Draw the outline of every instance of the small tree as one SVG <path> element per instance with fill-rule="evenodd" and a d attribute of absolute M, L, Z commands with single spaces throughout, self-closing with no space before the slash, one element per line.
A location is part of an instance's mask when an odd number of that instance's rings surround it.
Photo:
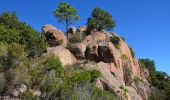
<path fill-rule="evenodd" d="M 54 14 L 56 18 L 57 17 L 58 18 L 58 22 L 60 23 L 64 23 L 66 26 L 67 36 L 67 40 L 68 38 L 68 33 L 69 29 L 68 31 L 69 25 L 70 25 L 74 23 L 74 22 L 80 18 L 77 14 L 77 10 L 73 7 L 67 3 L 65 2 L 60 2 L 57 9 L 54 10 Z"/>
<path fill-rule="evenodd" d="M 107 12 L 98 7 L 95 7 L 93 11 L 92 12 L 91 18 L 88 18 L 88 20 L 87 25 L 89 30 L 91 30 L 95 29 L 99 31 L 101 31 L 103 29 L 109 30 L 113 29 L 114 26 L 115 28 L 116 22 L 112 19 L 112 15 L 111 15 Z"/>

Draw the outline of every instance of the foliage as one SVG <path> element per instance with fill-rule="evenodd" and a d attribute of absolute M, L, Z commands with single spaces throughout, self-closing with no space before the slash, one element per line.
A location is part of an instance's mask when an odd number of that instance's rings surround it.
<path fill-rule="evenodd" d="M 77 14 L 77 10 L 73 7 L 67 3 L 65 2 L 60 2 L 57 8 L 57 9 L 54 10 L 54 14 L 56 18 L 57 18 L 59 23 L 64 23 L 66 26 L 67 33 L 68 31 L 69 24 L 70 25 L 74 23 L 74 22 L 80 18 Z"/>
<path fill-rule="evenodd" d="M 21 45 L 16 43 L 11 43 L 13 44 L 9 45 L 8 49 L 8 53 L 9 57 L 13 59 L 17 59 L 21 60 L 25 58 L 26 56 L 26 54 L 24 50 L 24 46 Z"/>
<path fill-rule="evenodd" d="M 78 100 L 96 100 L 100 99 L 105 100 L 113 100 L 115 98 L 113 94 L 109 91 L 102 90 L 96 87 L 95 86 L 92 80 L 94 79 L 92 78 L 96 78 L 101 76 L 101 73 L 99 71 L 93 70 L 91 71 L 83 71 L 76 74 L 75 74 L 64 82 L 61 87 L 57 93 L 58 94 L 56 98 L 60 99 L 61 100 L 69 99 Z"/>
<path fill-rule="evenodd" d="M 128 58 L 126 54 L 122 54 L 121 57 L 122 60 L 128 61 Z"/>
<path fill-rule="evenodd" d="M 28 54 L 28 55 L 32 57 L 41 55 L 44 51 L 46 47 L 45 41 L 44 39 L 39 32 L 38 32 L 30 26 L 23 22 L 19 21 L 18 17 L 16 16 L 15 12 L 5 12 L 1 14 L 0 15 L 0 41 L 7 42 L 5 43 L 11 44 L 13 42 L 18 43 L 22 45 L 25 45 L 25 49 Z"/>
<path fill-rule="evenodd" d="M 136 84 L 142 81 L 142 79 L 138 78 L 140 77 L 135 76 L 134 75 L 133 80 Z"/>
<path fill-rule="evenodd" d="M 119 49 L 119 45 L 120 39 L 118 36 L 112 36 L 110 39 L 111 41 L 117 49 Z"/>
<path fill-rule="evenodd" d="M 1 95 L 4 91 L 6 86 L 6 84 L 5 80 L 1 79 L 0 82 L 0 93 Z"/>
<path fill-rule="evenodd" d="M 92 80 L 96 78 L 101 77 L 101 72 L 94 70 L 90 71 L 86 71 L 79 73 L 76 75 L 72 77 L 72 81 L 75 82 L 80 82 L 90 80 Z"/>
<path fill-rule="evenodd" d="M 128 90 L 122 85 L 119 87 L 122 91 L 123 100 L 124 99 L 128 99 L 128 95 L 127 94 Z"/>
<path fill-rule="evenodd" d="M 74 49 L 75 47 L 73 43 L 68 43 L 67 45 L 67 49 L 68 49 L 72 52 L 74 52 Z"/>
<path fill-rule="evenodd" d="M 93 11 L 92 12 L 91 18 L 88 18 L 87 25 L 88 30 L 92 30 L 97 29 L 95 30 L 101 31 L 103 29 L 110 30 L 114 27 L 115 27 L 116 22 L 112 19 L 112 15 L 102 9 L 98 7 L 95 7 Z"/>
<path fill-rule="evenodd" d="M 129 46 L 132 57 L 133 58 L 135 58 L 135 53 L 132 47 Z"/>
<path fill-rule="evenodd" d="M 25 92 L 21 95 L 21 99 L 24 100 L 37 100 L 38 98 L 39 97 L 33 96 L 33 94 L 31 92 L 27 91 Z"/>
<path fill-rule="evenodd" d="M 45 67 L 46 65 L 47 70 L 52 70 L 53 68 L 56 72 L 56 76 L 58 77 L 61 77 L 63 75 L 64 71 L 63 66 L 62 68 L 62 64 L 58 57 L 53 56 L 49 56 L 44 63 Z"/>
<path fill-rule="evenodd" d="M 149 70 L 150 75 L 148 79 L 148 80 L 152 86 L 153 86 L 159 89 L 159 97 L 163 97 L 160 99 L 165 100 L 169 99 L 170 95 L 170 83 L 169 76 L 164 72 L 156 71 L 156 69 L 154 61 L 149 59 L 139 59 L 140 63 L 142 63 L 143 66 Z M 152 96 L 151 98 L 153 98 Z"/>
<path fill-rule="evenodd" d="M 83 40 L 82 35 L 81 33 L 77 32 L 76 33 L 76 34 L 71 35 L 70 33 L 69 38 L 69 42 L 72 43 L 78 43 L 82 41 Z"/>
<path fill-rule="evenodd" d="M 6 28 L 5 27 L 5 26 L 0 25 L 0 41 L 1 41 L 5 42 L 9 44 L 15 42 L 15 43 L 19 43 L 20 39 L 20 37 L 19 34 L 20 36 L 19 32 L 15 31 L 17 30 L 13 30 Z"/>

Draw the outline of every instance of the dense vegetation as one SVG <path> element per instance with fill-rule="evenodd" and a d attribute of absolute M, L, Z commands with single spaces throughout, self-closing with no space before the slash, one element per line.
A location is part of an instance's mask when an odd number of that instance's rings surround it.
<path fill-rule="evenodd" d="M 68 66 L 64 68 L 62 64 L 58 58 L 52 55 L 46 57 L 41 55 L 46 50 L 46 46 L 44 36 L 40 33 L 35 30 L 30 26 L 23 22 L 19 21 L 15 13 L 11 12 L 6 12 L 1 14 L 0 15 L 0 96 L 9 95 L 9 91 L 11 91 L 20 84 L 25 84 L 27 87 L 27 91 L 22 94 L 20 94 L 20 98 L 26 100 L 31 100 L 29 99 L 35 100 L 40 97 L 33 96 L 30 90 L 40 90 L 43 95 L 39 98 L 46 99 L 50 99 L 57 98 L 61 100 L 70 98 L 73 99 L 86 100 L 87 98 L 95 100 L 98 99 L 107 99 L 112 100 L 114 97 L 113 93 L 110 91 L 101 90 L 95 86 L 95 79 L 101 77 L 101 73 L 97 70 L 86 71 L 80 68 L 79 64 Z M 72 40 L 71 38 L 71 42 L 76 42 L 81 40 Z"/>
<path fill-rule="evenodd" d="M 45 42 L 41 33 L 40 33 L 35 30 L 30 26 L 23 22 L 19 21 L 15 13 L 13 12 L 6 12 L 1 14 L 0 15 L 0 41 L 9 44 L 13 43 L 17 43 L 25 46 L 25 51 L 26 51 L 28 55 L 32 57 L 41 55 L 45 50 L 46 46 Z"/>
<path fill-rule="evenodd" d="M 152 94 L 151 97 L 151 99 L 156 100 L 168 100 L 170 97 L 170 77 L 164 72 L 156 71 L 156 69 L 154 61 L 149 59 L 141 59 L 139 60 L 142 65 L 142 67 L 147 68 L 149 71 L 150 75 L 148 79 L 149 83 L 150 81 L 151 86 L 154 86 L 150 89 L 155 88 L 159 90 L 160 91 L 156 91 L 158 92 Z M 155 92 L 155 90 L 152 90 L 152 92 Z"/>

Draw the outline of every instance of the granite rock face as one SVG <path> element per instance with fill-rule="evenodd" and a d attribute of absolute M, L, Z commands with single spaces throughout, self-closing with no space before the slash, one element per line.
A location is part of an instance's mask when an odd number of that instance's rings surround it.
<path fill-rule="evenodd" d="M 42 29 L 44 34 L 46 38 L 47 45 L 51 47 L 54 45 L 54 42 L 61 42 L 62 45 L 66 46 L 67 44 L 67 39 L 63 32 L 59 30 L 53 26 L 49 24 L 45 25 Z"/>

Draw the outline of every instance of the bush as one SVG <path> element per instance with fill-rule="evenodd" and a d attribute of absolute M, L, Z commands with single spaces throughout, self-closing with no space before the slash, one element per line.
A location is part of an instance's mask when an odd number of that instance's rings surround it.
<path fill-rule="evenodd" d="M 127 94 L 128 90 L 122 85 L 119 87 L 122 91 L 122 93 L 125 100 L 128 99 L 128 95 Z"/>
<path fill-rule="evenodd" d="M 122 60 L 128 60 L 128 58 L 126 54 L 122 54 L 121 57 Z"/>
<path fill-rule="evenodd" d="M 75 47 L 73 43 L 68 43 L 67 45 L 67 49 L 68 49 L 72 52 L 74 52 L 74 49 Z"/>
<path fill-rule="evenodd" d="M 16 43 L 11 43 L 13 44 L 9 45 L 8 50 L 8 52 L 10 59 L 12 59 L 10 58 L 15 59 L 22 60 L 27 57 L 27 55 L 24 50 L 24 46 L 21 45 Z"/>
<path fill-rule="evenodd" d="M 135 53 L 132 47 L 129 46 L 132 57 L 133 58 L 135 58 Z"/>
<path fill-rule="evenodd" d="M 136 84 L 143 81 L 141 80 L 143 79 L 138 78 L 140 77 L 135 76 L 134 75 L 133 80 Z"/>
<path fill-rule="evenodd" d="M 25 92 L 21 95 L 21 99 L 24 100 L 37 100 L 38 98 L 39 97 L 33 96 L 33 94 L 31 92 L 27 91 Z"/>
<path fill-rule="evenodd" d="M 156 95 L 160 95 L 158 96 L 163 98 L 160 99 L 165 100 L 169 99 L 170 95 L 170 80 L 168 78 L 170 77 L 164 72 L 156 71 L 156 69 L 154 61 L 149 59 L 139 59 L 140 63 L 144 66 L 143 67 L 148 69 L 150 74 L 149 78 L 148 79 L 149 83 L 153 86 L 159 89 L 159 93 Z M 152 99 L 154 96 L 151 96 Z"/>
<path fill-rule="evenodd" d="M 28 55 L 32 57 L 39 56 L 45 51 L 46 47 L 45 39 L 43 38 L 42 34 L 41 34 L 30 26 L 23 22 L 19 21 L 19 20 L 14 12 L 5 12 L 1 14 L 0 15 L 0 40 L 4 42 L 9 43 L 9 44 L 13 42 L 18 43 L 22 45 L 25 45 L 25 50 L 27 51 Z"/>
<path fill-rule="evenodd" d="M 72 43 L 78 43 L 82 41 L 83 40 L 82 35 L 81 33 L 77 32 L 75 33 L 77 34 L 71 35 L 70 33 L 69 38 L 69 42 Z"/>
<path fill-rule="evenodd" d="M 119 46 L 120 38 L 116 36 L 112 36 L 110 39 L 111 41 L 118 50 L 119 48 Z"/>
<path fill-rule="evenodd" d="M 88 18 L 87 24 L 87 28 L 88 30 L 92 30 L 97 29 L 95 30 L 101 31 L 103 29 L 110 30 L 115 26 L 116 22 L 112 19 L 112 15 L 102 9 L 98 7 L 95 7 L 93 11 L 92 12 L 91 18 Z"/>
<path fill-rule="evenodd" d="M 90 80 L 92 80 L 96 78 L 101 77 L 102 73 L 101 75 L 101 72 L 94 70 L 90 71 L 85 71 L 78 74 L 72 77 L 72 81 L 75 82 L 80 82 Z"/>
<path fill-rule="evenodd" d="M 19 43 L 20 39 L 20 36 L 18 35 L 20 35 L 18 31 L 9 29 L 7 28 L 5 28 L 5 26 L 0 25 L 0 41 L 1 41 L 5 42 L 9 44 L 15 42 L 15 43 Z"/>
<path fill-rule="evenodd" d="M 59 77 L 63 76 L 64 72 L 64 70 L 62 66 L 62 64 L 58 57 L 53 56 L 49 56 L 44 63 L 45 66 L 47 70 L 52 70 L 53 68 L 56 72 L 56 76 Z"/>
<path fill-rule="evenodd" d="M 0 83 L 0 93 L 1 95 L 4 91 L 6 86 L 6 84 L 5 80 L 2 80 L 1 78 Z"/>

